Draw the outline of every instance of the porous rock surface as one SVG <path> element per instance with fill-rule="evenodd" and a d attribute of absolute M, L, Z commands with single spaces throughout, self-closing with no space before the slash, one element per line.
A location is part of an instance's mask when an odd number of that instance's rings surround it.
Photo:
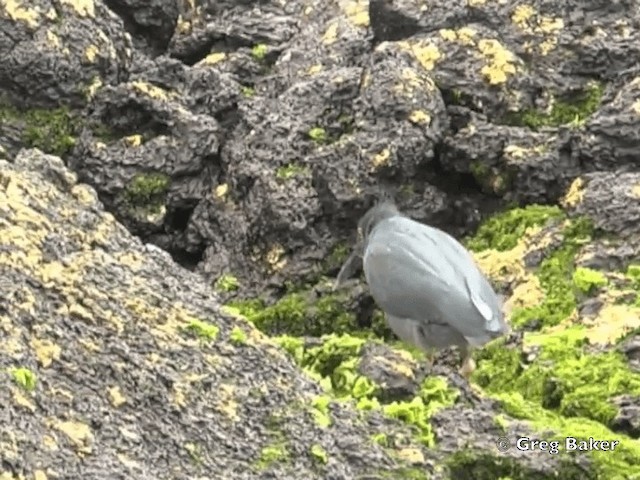
<path fill-rule="evenodd" d="M 0 365 L 2 379 L 0 424 L 2 478 L 137 478 L 141 479 L 180 478 L 352 478 L 381 471 L 393 472 L 396 464 L 368 436 L 385 427 L 384 419 L 374 426 L 358 419 L 355 411 L 342 408 L 330 413 L 331 426 L 321 427 L 314 419 L 311 402 L 321 389 L 301 373 L 290 358 L 253 327 L 220 311 L 216 297 L 197 276 L 175 265 L 165 252 L 144 245 L 102 208 L 93 189 L 78 183 L 59 158 L 31 150 L 22 152 L 12 164 L 0 160 Z M 260 465 L 262 449 L 285 444 L 289 462 Z M 35 388 L 25 390 L 10 378 L 17 367 L 35 373 Z M 199 325 L 214 325 L 216 334 L 209 337 L 193 334 Z M 310 453 L 314 444 L 324 448 L 327 458 L 326 466 Z M 233 329 L 242 329 L 247 339 L 240 345 L 229 341 Z"/>
<path fill-rule="evenodd" d="M 5 374 L 1 478 L 454 478 L 640 478 L 639 403 L 640 254 L 638 168 L 640 21 L 637 2 L 525 2 L 373 0 L 239 2 L 156 0 L 0 0 L 0 219 L 1 359 Z M 270 304 L 285 291 L 336 273 L 359 216 L 382 194 L 392 194 L 406 213 L 462 236 L 490 217 L 472 243 L 479 263 L 509 300 L 516 335 L 478 354 L 474 383 L 497 401 L 479 398 L 457 375 L 446 355 L 430 370 L 409 365 L 399 352 L 375 342 L 335 360 L 330 345 L 352 345 L 353 339 L 310 341 L 296 361 L 325 382 L 322 389 L 248 324 L 219 310 L 223 300 L 264 296 Z M 239 310 L 260 326 L 293 322 L 318 322 L 330 333 L 334 318 L 356 334 L 371 325 L 372 304 L 361 284 L 332 299 L 318 283 L 295 301 L 262 308 L 259 318 L 248 307 Z M 621 438 L 624 447 L 614 454 L 554 456 L 545 452 L 497 451 L 495 437 L 570 435 Z M 331 426 L 323 429 L 312 397 L 339 390 L 335 381 L 355 373 L 377 387 L 364 393 L 349 383 L 358 406 L 340 404 L 331 410 Z M 563 210 L 519 211 L 493 221 L 496 208 L 513 203 L 560 203 Z M 401 421 L 363 412 L 375 400 Z M 183 272 L 170 258 L 144 243 L 159 246 L 196 274 Z M 215 340 L 203 341 L 208 331 L 199 321 L 212 322 L 219 330 Z M 70 171 L 55 157 L 22 148 L 35 146 L 62 157 Z M 312 355 L 328 355 L 327 363 L 308 365 Z M 250 340 L 239 347 L 237 328 L 245 329 Z M 232 276 L 234 288 L 211 288 Z M 292 354 L 291 339 L 277 340 Z M 408 435 L 402 421 L 419 430 Z M 75 175 L 92 188 L 76 185 Z"/>

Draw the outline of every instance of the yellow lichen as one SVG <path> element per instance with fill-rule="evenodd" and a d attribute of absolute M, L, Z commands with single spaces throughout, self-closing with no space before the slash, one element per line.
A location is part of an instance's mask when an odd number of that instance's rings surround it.
<path fill-rule="evenodd" d="M 414 110 L 409 116 L 409 120 L 415 123 L 423 125 L 429 125 L 431 121 L 431 118 L 429 114 L 422 110 Z"/>
<path fill-rule="evenodd" d="M 168 100 L 168 92 L 163 89 L 146 82 L 140 81 L 135 81 L 131 83 L 132 87 L 145 94 L 152 98 L 160 100 Z"/>
<path fill-rule="evenodd" d="M 215 406 L 216 409 L 232 421 L 237 421 L 239 417 L 237 413 L 238 409 L 238 404 L 235 398 L 235 388 L 233 385 L 223 384 L 217 388 L 217 402 Z"/>
<path fill-rule="evenodd" d="M 11 20 L 26 23 L 30 28 L 34 29 L 39 25 L 40 13 L 37 7 L 33 8 L 28 7 L 18 0 L 0 0 L 0 3 L 3 7 L 0 12 L 5 11 L 4 12 Z"/>
<path fill-rule="evenodd" d="M 94 63 L 99 52 L 99 50 L 97 46 L 93 45 L 89 45 L 85 50 L 85 57 L 89 62 Z"/>
<path fill-rule="evenodd" d="M 137 147 L 141 146 L 143 142 L 143 138 L 142 135 L 138 134 L 134 134 L 134 135 L 127 136 L 123 138 L 123 141 L 129 145 L 127 146 L 133 147 Z"/>
<path fill-rule="evenodd" d="M 442 29 L 438 32 L 442 38 L 447 41 L 459 43 L 463 45 L 470 46 L 475 45 L 475 40 L 476 32 L 474 29 L 467 27 L 463 27 L 455 30 L 449 29 Z"/>
<path fill-rule="evenodd" d="M 396 453 L 399 458 L 413 465 L 418 464 L 424 464 L 425 458 L 421 450 L 417 448 L 406 447 L 397 450 Z"/>
<path fill-rule="evenodd" d="M 115 386 L 108 389 L 109 400 L 112 405 L 117 408 L 126 403 L 126 397 L 122 393 L 118 386 Z"/>
<path fill-rule="evenodd" d="M 614 344 L 621 338 L 632 330 L 640 328 L 640 308 L 624 305 L 605 304 L 600 310 L 595 318 L 585 318 L 581 319 L 581 323 L 586 326 L 587 330 L 586 335 L 592 345 L 610 345 Z"/>
<path fill-rule="evenodd" d="M 47 473 L 42 470 L 35 470 L 34 473 L 34 479 L 32 480 L 48 480 L 48 476 L 45 474 Z"/>
<path fill-rule="evenodd" d="M 200 65 L 210 65 L 208 66 L 214 65 L 226 59 L 227 58 L 227 54 L 223 52 L 215 52 L 208 55 L 202 60 L 197 64 Z"/>
<path fill-rule="evenodd" d="M 270 267 L 274 271 L 279 271 L 285 266 L 287 262 L 286 258 L 283 258 L 285 251 L 283 247 L 279 244 L 275 244 L 265 255 L 265 260 Z"/>
<path fill-rule="evenodd" d="M 350 22 L 354 25 L 360 27 L 368 27 L 370 23 L 369 14 L 369 4 L 368 0 L 347 0 L 346 2 L 343 0 L 340 3 L 342 4 L 342 8 Z"/>
<path fill-rule="evenodd" d="M 403 47 L 408 45 L 410 50 L 414 55 L 415 57 L 425 70 L 429 71 L 433 70 L 437 61 L 441 59 L 443 55 L 442 54 L 437 46 L 431 42 L 426 42 L 422 41 L 417 43 L 401 42 Z"/>
<path fill-rule="evenodd" d="M 95 17 L 95 5 L 93 0 L 60 0 L 61 3 L 69 6 L 78 13 L 81 17 Z"/>
<path fill-rule="evenodd" d="M 92 445 L 94 441 L 94 436 L 89 426 L 81 422 L 75 421 L 60 421 L 56 419 L 52 419 L 47 422 L 51 428 L 52 427 L 64 434 L 68 438 L 75 448 L 78 453 L 89 454 L 92 452 Z"/>
<path fill-rule="evenodd" d="M 537 48 L 542 55 L 546 55 L 556 47 L 558 42 L 557 33 L 564 28 L 564 21 L 560 18 L 555 18 L 542 15 L 530 5 L 523 4 L 516 7 L 513 12 L 511 18 L 515 25 L 524 32 L 530 35 L 541 35 L 545 37 L 544 40 L 526 42 L 524 50 L 531 51 Z"/>
<path fill-rule="evenodd" d="M 61 352 L 61 347 L 49 340 L 42 340 L 35 338 L 33 338 L 30 343 L 36 354 L 38 361 L 43 368 L 47 368 L 55 361 L 59 360 Z"/>
<path fill-rule="evenodd" d="M 517 161 L 522 160 L 541 153 L 544 151 L 545 147 L 543 146 L 527 147 L 523 147 L 515 145 L 509 145 L 504 148 L 504 153 L 508 160 L 512 160 Z"/>
<path fill-rule="evenodd" d="M 337 40 L 338 36 L 338 30 L 339 24 L 334 21 L 329 26 L 325 32 L 322 38 L 323 43 L 328 45 L 332 44 Z"/>
<path fill-rule="evenodd" d="M 491 85 L 498 85 L 504 83 L 508 80 L 509 76 L 513 75 L 517 72 L 516 63 L 516 57 L 498 41 L 494 39 L 481 39 L 478 43 L 478 48 L 480 52 L 485 58 L 487 62 L 485 66 L 482 67 L 481 72 L 487 79 Z"/>
<path fill-rule="evenodd" d="M 221 184 L 216 187 L 214 193 L 215 197 L 222 198 L 226 196 L 228 194 L 229 188 L 228 184 L 224 183 L 225 184 Z"/>
<path fill-rule="evenodd" d="M 577 177 L 571 184 L 566 194 L 561 200 L 560 204 L 566 208 L 573 208 L 582 202 L 584 194 L 584 183 L 583 178 Z"/>
<path fill-rule="evenodd" d="M 388 164 L 391 154 L 390 150 L 387 147 L 373 157 L 372 162 L 373 167 L 376 168 L 376 169 Z"/>
<path fill-rule="evenodd" d="M 32 401 L 25 396 L 24 391 L 18 390 L 20 389 L 11 388 L 12 397 L 15 404 L 24 408 L 31 412 L 35 412 L 36 408 Z"/>

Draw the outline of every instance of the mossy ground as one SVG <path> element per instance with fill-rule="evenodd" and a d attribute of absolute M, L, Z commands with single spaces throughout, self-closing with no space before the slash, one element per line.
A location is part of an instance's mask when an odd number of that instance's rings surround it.
<path fill-rule="evenodd" d="M 585 478 L 604 478 L 621 479 L 640 474 L 640 448 L 638 441 L 610 430 L 617 408 L 611 398 L 624 393 L 640 395 L 640 375 L 630 371 L 623 356 L 612 347 L 591 349 L 589 328 L 577 320 L 577 307 L 583 299 L 609 287 L 607 273 L 577 267 L 575 261 L 580 249 L 596 236 L 592 223 L 586 218 L 569 218 L 557 207 L 533 206 L 508 210 L 486 221 L 472 238 L 465 241 L 469 250 L 507 256 L 518 249 L 523 237 L 531 231 L 548 232 L 555 239 L 545 245 L 541 261 L 529 269 L 542 290 L 542 301 L 514 308 L 510 318 L 515 330 L 526 328 L 522 348 L 505 346 L 506 339 L 498 340 L 476 352 L 477 369 L 472 379 L 486 394 L 499 400 L 506 415 L 528 421 L 534 429 L 557 438 L 572 437 L 620 440 L 620 446 L 613 452 L 589 452 L 594 470 Z M 290 292 L 274 305 L 268 306 L 258 300 L 236 303 L 234 307 L 262 330 L 274 336 L 300 365 L 319 381 L 326 391 L 314 408 L 319 424 L 327 417 L 322 413 L 329 401 L 352 399 L 362 411 L 380 410 L 387 416 L 400 419 L 414 427 L 417 440 L 428 446 L 436 445 L 429 419 L 434 412 L 456 402 L 457 393 L 444 378 L 427 378 L 419 388 L 419 392 L 412 400 L 382 404 L 379 398 L 379 386 L 358 373 L 361 349 L 365 342 L 389 340 L 382 318 L 377 317 L 381 324 L 373 329 L 364 329 L 357 324 L 355 316 L 345 309 L 346 294 L 338 292 L 318 297 L 303 290 Z M 471 470 L 477 479 L 512 478 L 530 478 L 530 472 L 524 471 L 513 462 L 492 452 L 462 450 L 450 458 L 449 467 L 453 473 Z M 640 267 L 632 266 L 622 274 L 640 291 Z M 322 345 L 305 348 L 303 336 L 322 337 Z M 567 463 L 563 478 L 581 478 L 582 473 Z M 385 439 L 377 438 L 378 443 L 385 444 Z"/>
<path fill-rule="evenodd" d="M 165 204 L 165 199 L 170 183 L 170 178 L 166 174 L 155 172 L 137 174 L 128 184 L 122 192 L 122 196 L 126 204 L 129 208 L 131 212 L 141 212 L 145 216 L 152 216 L 161 212 Z"/>
<path fill-rule="evenodd" d="M 78 119 L 72 115 L 68 109 L 63 107 L 54 109 L 38 109 L 20 110 L 0 100 L 0 124 L 15 124 L 20 127 L 22 131 L 21 140 L 26 147 L 37 148 L 47 153 L 59 156 L 63 156 L 71 151 L 75 143 L 78 127 Z"/>
<path fill-rule="evenodd" d="M 561 98 L 555 98 L 551 101 L 549 111 L 541 111 L 529 109 L 516 113 L 508 115 L 505 122 L 512 125 L 525 126 L 535 130 L 545 127 L 551 127 L 563 125 L 570 125 L 577 126 L 581 125 L 595 112 L 599 105 L 603 94 L 603 87 L 600 83 L 594 82 L 585 86 L 582 90 Z"/>

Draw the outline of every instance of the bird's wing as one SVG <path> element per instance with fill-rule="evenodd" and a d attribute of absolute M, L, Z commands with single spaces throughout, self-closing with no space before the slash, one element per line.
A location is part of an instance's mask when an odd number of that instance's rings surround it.
<path fill-rule="evenodd" d="M 454 238 L 445 232 L 434 228 L 425 226 L 426 229 L 431 230 L 431 236 L 438 238 L 438 243 L 443 246 L 445 257 L 457 272 L 456 278 L 464 279 L 464 285 L 469 299 L 476 310 L 485 321 L 485 330 L 496 333 L 503 331 L 505 327 L 501 310 L 501 301 L 486 277 L 479 268 L 471 254 Z"/>
<path fill-rule="evenodd" d="M 471 256 L 455 239 L 444 232 L 405 218 L 396 217 L 383 222 L 384 228 L 377 228 L 373 231 L 366 250 L 364 262 L 365 273 L 372 295 L 380 307 L 389 314 L 399 317 L 449 324 L 464 334 L 475 335 L 493 327 L 495 313 L 491 299 L 487 300 L 487 295 L 495 295 L 491 287 L 483 284 L 486 280 L 476 266 Z M 474 308 L 478 315 L 468 315 L 470 308 Z"/>
<path fill-rule="evenodd" d="M 406 225 L 398 224 L 395 218 L 381 223 L 371 234 L 364 256 L 364 270 L 371 293 L 379 307 L 388 314 L 396 317 L 437 322 L 441 299 L 445 298 L 453 290 L 452 279 L 453 271 L 447 262 L 443 262 L 437 251 L 429 244 L 421 246 L 422 239 L 418 238 L 406 231 Z"/>

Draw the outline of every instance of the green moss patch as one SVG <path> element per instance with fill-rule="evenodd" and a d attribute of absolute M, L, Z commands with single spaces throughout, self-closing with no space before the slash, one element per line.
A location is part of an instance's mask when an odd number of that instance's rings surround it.
<path fill-rule="evenodd" d="M 220 291 L 225 292 L 232 292 L 237 290 L 240 286 L 238 279 L 234 275 L 226 274 L 219 277 L 215 284 L 215 288 Z"/>
<path fill-rule="evenodd" d="M 189 323 L 189 325 L 184 329 L 204 341 L 211 341 L 216 339 L 219 333 L 219 327 L 213 324 L 206 322 L 198 320 L 194 320 Z"/>
<path fill-rule="evenodd" d="M 535 325 L 539 327 L 556 325 L 569 316 L 577 306 L 576 287 L 574 283 L 575 257 L 582 246 L 591 239 L 593 228 L 591 220 L 579 218 L 571 220 L 562 233 L 563 240 L 559 247 L 549 253 L 535 272 L 538 277 L 545 296 L 541 304 L 518 309 L 513 312 L 511 321 L 514 326 Z"/>
<path fill-rule="evenodd" d="M 36 388 L 37 380 L 36 374 L 27 368 L 22 367 L 18 367 L 9 369 L 9 373 L 13 379 L 15 383 L 28 392 L 32 392 Z"/>
<path fill-rule="evenodd" d="M 591 295 L 599 288 L 605 286 L 608 282 L 606 276 L 601 272 L 589 268 L 579 267 L 573 272 L 573 282 L 576 288 L 586 295 Z"/>
<path fill-rule="evenodd" d="M 409 401 L 396 401 L 386 404 L 382 404 L 378 396 L 380 392 L 379 386 L 358 372 L 361 350 L 366 340 L 348 335 L 332 335 L 323 338 L 323 344 L 305 350 L 301 340 L 288 337 L 277 338 L 278 343 L 292 355 L 303 369 L 318 380 L 328 394 L 328 398 L 339 400 L 355 399 L 357 407 L 364 411 L 379 410 L 388 417 L 398 419 L 416 428 L 416 438 L 425 445 L 432 446 L 436 443 L 429 419 L 439 410 L 454 403 L 460 393 L 450 387 L 446 379 L 439 377 L 427 377 L 420 387 L 419 394 Z"/>
<path fill-rule="evenodd" d="M 325 334 L 334 333 L 338 334 L 352 332 L 357 329 L 355 314 L 346 311 L 344 305 L 344 296 L 339 294 L 331 295 L 325 295 L 318 299 L 310 300 L 309 292 L 297 292 L 287 294 L 274 304 L 266 307 L 260 300 L 230 302 L 229 306 L 234 307 L 260 330 L 270 335 L 312 336 L 319 337 Z"/>
<path fill-rule="evenodd" d="M 466 247 L 473 251 L 481 251 L 487 249 L 494 249 L 500 251 L 505 251 L 514 248 L 522 237 L 527 229 L 536 226 L 540 226 L 553 219 L 557 219 L 563 216 L 562 210 L 557 206 L 530 205 L 526 207 L 513 209 L 494 215 L 482 224 L 474 236 L 466 240 Z"/>
<path fill-rule="evenodd" d="M 551 109 L 546 112 L 539 111 L 534 109 L 528 109 L 520 112 L 507 115 L 505 119 L 505 123 L 518 126 L 526 126 L 535 130 L 545 127 L 551 127 L 563 125 L 573 125 L 578 126 L 583 124 L 598 108 L 603 94 L 603 85 L 596 82 L 592 82 L 581 91 L 575 93 L 561 98 L 554 98 L 551 104 Z"/>
<path fill-rule="evenodd" d="M 5 123 L 9 124 L 14 123 L 22 124 L 22 139 L 25 147 L 37 148 L 46 153 L 61 156 L 68 154 L 74 147 L 77 133 L 78 121 L 67 108 L 45 109 L 31 109 L 23 111 L 7 105 L 0 103 L 0 124 Z"/>

